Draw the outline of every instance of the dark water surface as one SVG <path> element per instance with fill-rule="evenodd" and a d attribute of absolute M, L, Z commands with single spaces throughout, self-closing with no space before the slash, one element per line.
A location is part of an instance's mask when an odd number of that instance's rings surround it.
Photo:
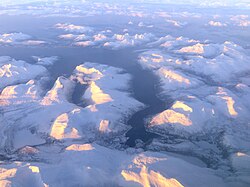
<path fill-rule="evenodd" d="M 0 47 L 0 57 L 5 55 L 10 56 L 16 59 L 24 60 L 30 63 L 35 63 L 31 57 L 33 55 L 42 57 L 47 56 L 58 56 L 59 60 L 49 69 L 52 79 L 48 88 L 49 90 L 53 85 L 55 80 L 60 76 L 69 77 L 72 73 L 77 65 L 79 65 L 85 62 L 93 62 L 126 69 L 124 70 L 132 75 L 132 83 L 131 88 L 132 96 L 147 106 L 146 108 L 136 113 L 128 120 L 127 124 L 133 127 L 125 134 L 129 138 L 126 144 L 129 146 L 135 146 L 135 140 L 140 139 L 147 143 L 157 135 L 147 132 L 146 133 L 144 119 L 150 116 L 158 113 L 166 109 L 171 104 L 162 102 L 157 96 L 157 90 L 156 85 L 158 85 L 158 81 L 157 77 L 147 70 L 143 70 L 137 62 L 138 55 L 134 49 L 111 50 L 100 48 L 89 48 L 67 47 Z M 72 97 L 72 102 L 83 107 L 86 105 L 80 100 L 85 88 L 84 86 L 77 85 Z"/>

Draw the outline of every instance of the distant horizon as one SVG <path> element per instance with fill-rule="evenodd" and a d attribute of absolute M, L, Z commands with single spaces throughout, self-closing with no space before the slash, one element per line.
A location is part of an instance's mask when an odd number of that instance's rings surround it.
<path fill-rule="evenodd" d="M 101 2 L 114 3 L 112 2 L 119 3 L 145 3 L 170 4 L 179 4 L 191 5 L 212 6 L 245 6 L 241 8 L 245 8 L 250 7 L 250 2 L 247 0 L 179 0 L 175 1 L 169 0 L 139 0 L 135 1 L 131 0 L 125 0 L 121 1 L 117 0 L 95 0 L 97 1 L 89 0 L 42 0 L 2 0 L 0 3 L 0 5 L 8 5 L 23 4 L 36 2 L 53 3 L 63 3 L 68 2 L 66 3 L 83 2 L 81 3 L 88 2 L 88 3 L 95 2 Z"/>

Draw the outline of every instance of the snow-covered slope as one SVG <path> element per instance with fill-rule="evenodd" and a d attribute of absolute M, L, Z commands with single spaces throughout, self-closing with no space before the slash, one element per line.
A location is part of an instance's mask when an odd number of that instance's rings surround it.
<path fill-rule="evenodd" d="M 224 187 L 223 179 L 216 175 L 214 171 L 186 161 L 174 156 L 160 153 L 146 152 L 137 154 L 131 153 L 127 153 L 123 151 L 112 150 L 95 144 L 72 144 L 56 152 L 54 147 L 42 147 L 31 150 L 27 148 L 20 149 L 20 157 L 29 155 L 37 158 L 41 157 L 48 158 L 47 163 L 35 162 L 31 163 L 25 162 L 15 162 L 11 164 L 0 165 L 0 172 L 1 186 L 8 186 L 8 184 L 12 186 L 26 187 L 31 185 L 35 187 L 46 186 L 62 187 L 71 186 L 139 186 L 149 187 L 152 186 L 167 187 L 165 186 L 173 187 L 192 186 L 196 187 L 201 186 L 205 187 L 210 185 Z M 209 184 L 205 181 L 210 180 Z M 54 151 L 49 151 L 50 149 Z M 194 181 L 194 176 L 196 176 Z"/>
<path fill-rule="evenodd" d="M 248 88 L 241 80 L 250 70 L 249 65 L 249 57 L 245 55 L 244 50 L 235 44 L 226 41 L 223 45 L 207 44 L 202 44 L 198 43 L 190 46 L 188 40 L 183 48 L 176 50 L 179 44 L 169 44 L 175 48 L 171 50 L 167 54 L 161 51 L 148 51 L 141 54 L 140 63 L 143 67 L 151 70 L 159 77 L 162 90 L 160 94 L 164 99 L 167 99 L 166 95 L 170 96 L 176 100 L 171 109 L 167 110 L 152 119 L 152 126 L 170 123 L 183 123 L 189 129 L 197 130 L 208 121 L 216 121 L 220 118 L 230 119 L 233 118 L 247 121 L 249 108 L 247 104 L 249 99 L 241 99 L 242 94 L 246 95 L 250 94 L 247 89 L 239 90 L 239 87 Z M 187 60 L 182 60 L 184 55 Z M 173 39 L 169 37 L 171 42 Z"/>
<path fill-rule="evenodd" d="M 143 152 L 139 149 L 131 149 L 120 151 L 101 146 L 95 143 L 88 143 L 93 141 L 100 144 L 116 146 L 115 141 L 122 143 L 124 133 L 129 127 L 124 124 L 129 116 L 144 106 L 132 97 L 129 89 L 130 75 L 121 69 L 89 62 L 76 67 L 70 78 L 58 77 L 51 89 L 44 93 L 42 83 L 45 79 L 47 69 L 40 65 L 31 65 L 22 61 L 18 69 L 29 67 L 15 74 L 20 83 L 15 83 L 12 76 L 5 76 L 9 86 L 5 86 L 0 95 L 0 102 L 1 110 L 0 121 L 1 129 L 0 133 L 1 139 L 0 154 L 3 155 L 0 168 L 0 186 L 16 186 L 21 187 L 32 186 L 36 187 L 45 186 L 125 186 L 163 186 L 200 186 L 208 179 L 221 186 L 225 185 L 223 179 L 212 170 L 202 167 L 198 162 L 194 164 L 173 156 L 161 153 Z M 72 103 L 72 95 L 77 84 L 87 87 L 82 93 L 82 100 L 86 105 L 86 107 Z M 52 57 L 41 58 L 35 57 L 39 63 L 45 66 L 52 65 L 56 58 Z M 19 62 L 3 56 L 0 63 L 8 62 L 12 65 Z M 105 143 L 105 135 L 109 135 L 109 142 Z M 194 174 L 199 175 L 199 179 L 193 180 Z M 39 76 L 35 73 L 34 69 L 38 72 L 44 72 Z M 27 79 L 19 79 L 30 73 Z M 12 75 L 13 71 L 8 72 Z M 8 160 L 12 160 L 11 164 Z"/>
<path fill-rule="evenodd" d="M 23 82 L 29 81 L 29 80 L 43 75 L 47 73 L 46 67 L 45 69 L 44 67 L 37 65 L 31 65 L 25 62 L 20 60 L 16 60 L 6 56 L 7 57 L 2 57 L 4 56 L 0 57 L 0 82 L 1 82 L 0 86 L 0 90 L 7 86 L 7 85 L 11 85 Z"/>
<path fill-rule="evenodd" d="M 207 41 L 204 43 L 198 41 L 182 38 L 174 38 L 170 36 L 159 38 L 161 39 L 149 45 L 152 47 L 158 48 L 158 50 L 149 50 L 141 54 L 139 61 L 142 67 L 153 71 L 159 78 L 160 82 L 159 97 L 163 100 L 175 99 L 172 106 L 148 119 L 147 124 L 147 130 L 161 135 L 161 138 L 153 141 L 149 148 L 155 150 L 166 150 L 194 155 L 202 159 L 211 166 L 216 168 L 225 167 L 234 168 L 239 172 L 243 170 L 249 174 L 250 170 L 237 163 L 245 160 L 237 157 L 237 152 L 242 152 L 242 158 L 249 152 L 250 148 L 247 142 L 250 142 L 249 123 L 250 117 L 249 98 L 250 94 L 249 89 L 249 76 L 250 69 L 249 62 L 250 58 L 246 55 L 246 51 L 239 46 L 231 42 L 227 42 L 220 44 L 212 44 Z M 250 182 L 245 177 L 239 177 L 240 184 Z M 232 155 L 233 163 L 230 162 Z M 247 160 L 244 164 L 248 165 Z"/>
<path fill-rule="evenodd" d="M 125 123 L 129 116 L 136 111 L 143 107 L 143 104 L 132 98 L 129 89 L 130 75 L 126 73 L 121 69 L 93 63 L 86 63 L 77 67 L 70 78 L 62 77 L 58 77 L 52 88 L 43 94 L 40 82 L 44 79 L 27 81 L 30 79 L 45 76 L 46 68 L 39 65 L 33 65 L 20 61 L 16 61 L 1 57 L 4 63 L 7 59 L 10 67 L 20 62 L 17 73 L 10 68 L 7 75 L 15 75 L 15 77 L 11 76 L 6 76 L 2 80 L 4 84 L 0 86 L 11 85 L 5 87 L 0 95 L 1 112 L 0 121 L 2 125 L 1 132 L 1 150 L 7 149 L 12 152 L 26 145 L 35 145 L 43 143 L 49 140 L 50 138 L 60 140 L 83 139 L 84 142 L 91 141 L 96 136 L 95 140 L 98 141 L 101 135 L 110 134 L 110 136 L 121 135 L 129 128 Z M 72 97 L 76 84 L 82 84 L 82 86 L 86 86 L 86 90 L 82 91 L 82 102 L 87 106 L 78 106 L 72 102 Z M 55 56 L 48 58 L 43 58 L 37 62 L 47 66 L 55 60 Z M 19 84 L 15 85 L 18 79 Z"/>

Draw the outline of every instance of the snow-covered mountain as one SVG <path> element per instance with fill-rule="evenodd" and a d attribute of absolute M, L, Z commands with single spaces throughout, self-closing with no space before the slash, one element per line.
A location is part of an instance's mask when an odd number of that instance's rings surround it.
<path fill-rule="evenodd" d="M 36 0 L 15 1 L 4 0 L 0 1 L 0 186 L 33 187 L 49 186 L 56 187 L 87 186 L 142 187 L 212 187 L 248 187 L 250 183 L 250 116 L 250 70 L 249 41 L 250 23 L 249 2 L 245 0 L 237 1 L 200 1 L 186 0 L 176 1 L 160 0 L 156 1 L 146 0 L 137 1 L 97 0 L 93 1 L 85 0 L 62 1 Z"/>

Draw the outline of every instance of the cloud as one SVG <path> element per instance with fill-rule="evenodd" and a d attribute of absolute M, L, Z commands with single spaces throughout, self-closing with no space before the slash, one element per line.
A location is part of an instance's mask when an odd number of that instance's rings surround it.
<path fill-rule="evenodd" d="M 18 33 L 3 33 L 5 34 L 1 34 L 0 37 L 0 43 L 10 44 L 11 43 L 16 43 L 31 39 L 31 36 L 27 35 L 28 34 Z"/>
<path fill-rule="evenodd" d="M 95 42 L 100 41 L 104 41 L 108 39 L 106 35 L 100 33 L 95 35 L 94 34 L 93 38 Z"/>
<path fill-rule="evenodd" d="M 216 27 L 226 27 L 227 25 L 228 24 L 217 21 L 209 21 L 208 25 Z"/>
<path fill-rule="evenodd" d="M 176 27 L 182 27 L 188 24 L 186 23 L 188 22 L 182 22 L 170 19 L 166 19 L 166 22 L 171 24 Z"/>
<path fill-rule="evenodd" d="M 70 40 L 79 41 L 88 39 L 89 37 L 84 34 L 77 35 L 73 34 L 62 34 L 64 35 L 60 35 L 59 38 L 61 39 Z"/>
<path fill-rule="evenodd" d="M 110 40 L 103 44 L 104 47 L 108 47 L 116 49 L 119 48 L 127 47 L 131 47 L 146 43 L 147 43 L 153 40 L 156 37 L 153 34 L 149 33 L 139 34 L 131 35 L 128 33 L 124 34 L 114 34 L 112 38 Z"/>
<path fill-rule="evenodd" d="M 24 45 L 36 46 L 39 45 L 46 44 L 47 42 L 40 40 L 28 40 L 21 43 Z"/>
<path fill-rule="evenodd" d="M 57 60 L 58 62 L 58 57 L 56 56 L 48 57 L 44 57 L 32 56 L 33 58 L 36 62 L 36 64 L 45 66 L 49 66 L 53 65 Z"/>
<path fill-rule="evenodd" d="M 0 45 L 3 44 L 20 45 L 29 45 L 34 46 L 39 45 L 46 44 L 46 42 L 41 40 L 33 40 L 31 36 L 26 34 L 24 34 L 20 32 L 21 33 L 10 33 L 0 34 Z"/>
<path fill-rule="evenodd" d="M 91 32 L 86 33 L 82 34 L 73 34 L 69 33 L 67 34 L 59 35 L 58 38 L 71 41 L 73 45 L 81 47 L 94 46 L 104 47 L 116 49 L 121 48 L 128 47 L 132 47 L 136 46 L 150 42 L 156 38 L 153 34 L 149 33 L 138 34 L 132 35 L 129 34 L 127 29 L 124 30 L 125 34 L 115 34 L 111 35 L 112 31 L 111 30 L 107 30 L 99 32 L 95 32 L 94 28 L 91 28 Z M 71 26 L 69 27 L 73 29 L 65 29 L 64 23 L 62 27 L 61 23 L 58 27 L 63 29 L 66 31 L 74 30 L 75 26 Z M 79 26 L 76 26 L 76 27 L 78 31 Z M 66 23 L 66 28 L 68 28 L 68 26 Z"/>
<path fill-rule="evenodd" d="M 94 44 L 94 42 L 90 41 L 78 41 L 80 42 L 75 42 L 74 45 L 84 47 L 93 46 Z"/>
<path fill-rule="evenodd" d="M 55 28 L 63 30 L 67 32 L 80 33 L 92 32 L 93 31 L 91 27 L 89 27 L 77 25 L 65 23 L 59 23 L 55 25 Z"/>
<path fill-rule="evenodd" d="M 244 27 L 248 27 L 250 26 L 250 22 L 249 17 L 248 15 L 234 15 L 236 16 L 232 16 L 230 19 L 232 22 L 238 26 Z"/>

